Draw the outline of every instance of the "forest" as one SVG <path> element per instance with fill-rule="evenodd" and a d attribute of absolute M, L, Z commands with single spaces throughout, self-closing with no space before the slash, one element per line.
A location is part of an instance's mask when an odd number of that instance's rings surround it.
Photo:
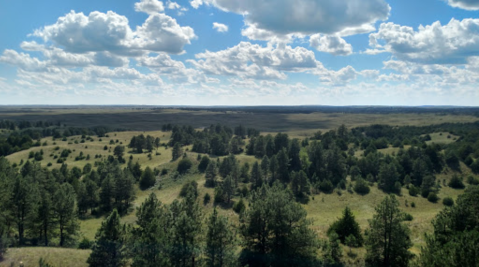
<path fill-rule="evenodd" d="M 448 123 L 420 126 L 369 125 L 349 128 L 345 125 L 299 138 L 291 137 L 286 133 L 263 133 L 257 129 L 240 125 L 233 127 L 217 124 L 197 129 L 190 125 L 164 124 L 160 133 L 130 133 L 125 141 L 115 135 L 125 132 L 111 130 L 106 127 L 83 128 L 67 127 L 59 123 L 41 122 L 33 123 L 2 121 L 0 126 L 5 132 L 0 140 L 0 258 L 7 262 L 11 250 L 33 247 L 72 248 L 89 252 L 83 266 L 408 266 L 478 266 L 479 158 L 479 123 Z M 332 196 L 356 195 L 366 199 L 370 193 L 381 197 L 372 206 L 365 225 L 356 219 L 358 213 L 346 204 L 321 233 L 308 212 L 317 200 Z M 428 231 L 419 233 L 424 239 L 418 250 L 413 250 L 412 223 L 417 219 L 406 208 L 414 210 L 423 201 L 439 207 L 432 220 L 426 222 Z M 92 239 L 84 235 L 84 224 L 97 221 Z M 58 266 L 42 257 L 31 266 Z M 171 188 L 179 188 L 166 202 L 161 201 Z M 151 164 L 158 157 L 166 157 L 166 164 Z M 105 153 L 92 154 L 90 147 L 95 145 Z M 452 197 L 442 194 L 450 189 L 458 193 Z M 13 158 L 22 150 L 27 159 Z M 400 201 L 406 195 L 414 201 Z M 83 146 L 82 150 L 70 148 L 74 145 Z"/>

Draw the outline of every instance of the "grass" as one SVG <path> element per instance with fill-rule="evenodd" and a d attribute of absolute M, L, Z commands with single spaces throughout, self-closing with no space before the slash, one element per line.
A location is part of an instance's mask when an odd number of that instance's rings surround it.
<path fill-rule="evenodd" d="M 19 108 L 10 110 L 0 109 L 0 119 L 36 121 L 40 120 L 67 123 L 68 126 L 89 127 L 102 125 L 114 128 L 123 128 L 133 130 L 159 130 L 162 124 L 191 125 L 195 127 L 203 127 L 218 123 L 234 127 L 241 124 L 248 127 L 252 127 L 265 132 L 287 132 L 293 137 L 302 137 L 307 136 L 318 130 L 324 130 L 336 129 L 342 124 L 352 127 L 370 125 L 372 121 L 377 124 L 387 124 L 393 126 L 409 125 L 420 126 L 450 122 L 474 122 L 479 119 L 473 116 L 465 115 L 448 115 L 427 113 L 421 114 L 412 113 L 398 114 L 372 114 L 328 113 L 315 112 L 306 114 L 300 113 L 292 114 L 288 113 L 246 112 L 238 112 L 234 111 L 226 112 L 201 110 L 197 111 L 190 111 L 174 109 L 140 109 L 124 107 L 112 107 L 103 109 L 95 108 L 80 108 L 36 108 L 26 109 Z"/>
<path fill-rule="evenodd" d="M 90 250 L 83 250 L 63 248 L 47 247 L 25 247 L 21 248 L 10 248 L 7 253 L 4 261 L 0 261 L 0 267 L 6 267 L 19 266 L 22 261 L 25 267 L 29 267 L 38 266 L 38 263 L 41 257 L 48 263 L 56 267 L 85 267 L 89 265 L 86 262 L 91 252 Z"/>

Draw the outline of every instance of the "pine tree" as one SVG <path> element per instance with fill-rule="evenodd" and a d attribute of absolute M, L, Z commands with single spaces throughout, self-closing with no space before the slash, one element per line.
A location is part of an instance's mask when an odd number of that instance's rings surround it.
<path fill-rule="evenodd" d="M 354 236 L 357 246 L 362 246 L 363 242 L 363 239 L 359 225 L 356 221 L 354 216 L 352 212 L 349 207 L 346 207 L 343 212 L 343 217 L 338 220 L 332 224 L 328 230 L 328 234 L 335 233 L 339 236 L 338 237 L 343 244 L 346 244 L 346 238 L 349 236 Z"/>
<path fill-rule="evenodd" d="M 108 212 L 112 210 L 112 201 L 114 197 L 115 191 L 115 185 L 113 179 L 111 175 L 109 175 L 103 180 L 99 196 L 100 198 L 100 205 L 102 210 Z"/>
<path fill-rule="evenodd" d="M 262 172 L 257 161 L 253 165 L 250 177 L 251 179 L 252 185 L 252 189 L 258 188 L 262 186 L 263 182 Z"/>
<path fill-rule="evenodd" d="M 265 185 L 252 193 L 249 208 L 246 210 L 242 224 L 241 229 L 245 244 L 240 258 L 241 264 L 253 266 L 291 266 L 295 263 L 310 263 L 316 259 L 316 254 L 318 247 L 316 234 L 310 229 L 311 221 L 306 219 L 306 211 L 302 208 L 300 204 L 296 203 L 291 192 L 283 188 L 282 184 L 276 183 L 271 187 Z"/>
<path fill-rule="evenodd" d="M 172 150 L 172 161 L 175 161 L 182 156 L 183 152 L 181 148 L 181 147 L 180 143 L 175 143 Z"/>
<path fill-rule="evenodd" d="M 89 206 L 89 197 L 87 194 L 86 187 L 85 183 L 80 183 L 77 192 L 77 201 L 78 211 L 81 216 L 85 215 L 88 210 Z"/>
<path fill-rule="evenodd" d="M 144 190 L 151 187 L 155 185 L 156 181 L 155 175 L 154 174 L 150 167 L 146 167 L 141 177 L 140 182 L 140 187 L 143 191 Z"/>
<path fill-rule="evenodd" d="M 206 181 L 205 185 L 209 187 L 214 187 L 216 184 L 216 179 L 217 171 L 216 164 L 214 161 L 210 161 L 205 172 L 205 175 Z"/>
<path fill-rule="evenodd" d="M 41 190 L 40 194 L 41 198 L 37 211 L 36 222 L 41 233 L 40 236 L 43 240 L 43 245 L 48 246 L 50 238 L 53 234 L 53 231 L 57 224 L 54 213 L 53 207 L 52 196 L 45 190 Z"/>
<path fill-rule="evenodd" d="M 122 214 L 126 213 L 131 203 L 135 199 L 134 183 L 134 179 L 132 175 L 128 169 L 126 169 L 114 180 L 114 193 L 115 205 L 119 213 Z"/>
<path fill-rule="evenodd" d="M 396 167 L 394 163 L 388 163 L 390 164 L 385 164 L 381 165 L 379 172 L 378 178 L 379 182 L 378 183 L 378 187 L 388 193 L 400 193 L 400 186 L 398 189 L 395 185 L 399 180 L 399 174 L 396 169 Z"/>
<path fill-rule="evenodd" d="M 227 218 L 219 215 L 216 209 L 216 207 L 207 222 L 208 229 L 206 236 L 206 247 L 205 251 L 206 261 L 206 266 L 210 267 L 214 267 L 233 266 L 235 262 L 233 251 L 235 250 L 235 235 L 231 228 Z"/>
<path fill-rule="evenodd" d="M 403 223 L 404 219 L 404 215 L 399 209 L 399 203 L 393 194 L 386 197 L 376 208 L 376 213 L 369 222 L 369 226 L 368 234 L 365 241 L 367 253 L 366 256 L 366 263 L 370 266 L 396 266 L 400 267 L 409 265 L 409 261 L 412 257 L 412 253 L 407 250 L 412 247 L 412 243 L 409 237 L 409 228 Z"/>
<path fill-rule="evenodd" d="M 126 265 L 125 244 L 125 234 L 124 227 L 120 223 L 120 217 L 117 211 L 115 209 L 102 223 L 100 228 L 96 234 L 95 241 L 90 256 L 86 262 L 92 267 L 120 267 Z"/>
<path fill-rule="evenodd" d="M 226 203 L 228 203 L 228 205 L 231 201 L 231 199 L 235 191 L 235 187 L 231 175 L 228 175 L 224 181 L 222 185 L 223 189 L 223 192 L 226 199 Z"/>
<path fill-rule="evenodd" d="M 73 188 L 70 184 L 66 183 L 59 186 L 55 193 L 53 197 L 54 201 L 53 208 L 54 213 L 58 224 L 60 237 L 60 246 L 64 246 L 69 241 L 73 239 L 76 235 L 79 227 L 76 216 L 75 211 L 75 200 L 76 196 L 75 192 Z"/>
<path fill-rule="evenodd" d="M 8 201 L 9 208 L 13 215 L 13 220 L 17 227 L 17 231 L 19 239 L 19 244 L 22 245 L 24 244 L 25 229 L 26 231 L 27 224 L 32 218 L 35 214 L 35 206 L 36 188 L 36 184 L 28 177 L 23 177 L 19 175 L 13 178 L 13 184 L 11 190 L 10 198 Z"/>
<path fill-rule="evenodd" d="M 131 247 L 131 254 L 133 257 L 132 267 L 150 267 L 163 266 L 167 265 L 167 259 L 164 255 L 167 238 L 163 223 L 164 219 L 164 210 L 160 202 L 156 197 L 156 195 L 152 193 L 142 204 L 137 210 L 137 216 L 136 227 L 132 230 Z"/>
<path fill-rule="evenodd" d="M 99 195 L 98 188 L 97 184 L 90 179 L 88 179 L 85 181 L 86 193 L 88 197 L 88 207 L 92 213 L 94 208 L 98 206 L 99 200 Z"/>

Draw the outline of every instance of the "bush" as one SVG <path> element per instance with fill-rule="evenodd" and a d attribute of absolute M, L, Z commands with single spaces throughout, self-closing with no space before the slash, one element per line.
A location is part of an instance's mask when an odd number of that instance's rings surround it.
<path fill-rule="evenodd" d="M 438 197 L 437 197 L 436 193 L 432 192 L 430 192 L 427 198 L 428 200 L 429 201 L 433 203 L 436 203 L 438 201 Z"/>
<path fill-rule="evenodd" d="M 415 202 L 411 202 L 411 207 L 413 208 L 417 207 L 416 206 Z"/>
<path fill-rule="evenodd" d="M 405 213 L 404 216 L 404 221 L 412 221 L 413 220 L 413 216 L 411 214 L 407 213 Z"/>
<path fill-rule="evenodd" d="M 471 175 L 469 177 L 468 175 L 467 182 L 468 184 L 473 185 L 478 185 L 479 183 L 479 179 L 475 178 Z"/>
<path fill-rule="evenodd" d="M 465 188 L 465 186 L 461 178 L 460 178 L 456 175 L 454 175 L 451 179 L 448 184 L 449 187 L 457 189 L 461 189 Z"/>
<path fill-rule="evenodd" d="M 88 239 L 84 237 L 80 242 L 78 246 L 78 249 L 90 249 L 92 245 L 92 242 Z"/>
<path fill-rule="evenodd" d="M 364 180 L 360 178 L 355 182 L 354 189 L 355 192 L 361 195 L 365 195 L 369 193 L 370 191 L 370 189 L 367 182 Z"/>
<path fill-rule="evenodd" d="M 188 193 L 188 192 L 192 192 L 194 194 L 195 198 L 198 196 L 198 185 L 196 181 L 190 181 L 186 183 L 185 183 L 182 188 L 180 192 L 180 197 L 186 197 Z"/>
<path fill-rule="evenodd" d="M 409 190 L 409 194 L 414 197 L 416 197 L 418 195 L 419 191 L 419 189 L 413 185 L 410 185 Z"/>
<path fill-rule="evenodd" d="M 186 158 L 183 158 L 178 164 L 177 170 L 179 174 L 184 174 L 192 167 L 192 163 L 190 159 Z"/>
<path fill-rule="evenodd" d="M 454 204 L 454 200 L 450 197 L 445 197 L 443 200 L 443 205 L 448 206 L 453 206 Z"/>
<path fill-rule="evenodd" d="M 236 213 L 240 214 L 244 211 L 246 207 L 244 203 L 243 199 L 239 199 L 241 200 L 235 204 L 233 208 L 233 209 Z"/>
<path fill-rule="evenodd" d="M 321 182 L 319 187 L 320 187 L 319 189 L 324 192 L 327 193 L 331 193 L 333 189 L 333 185 L 329 180 L 325 179 L 325 180 Z"/>
<path fill-rule="evenodd" d="M 203 204 L 206 205 L 211 201 L 211 195 L 210 197 L 209 193 L 206 193 L 204 196 L 203 200 Z"/>

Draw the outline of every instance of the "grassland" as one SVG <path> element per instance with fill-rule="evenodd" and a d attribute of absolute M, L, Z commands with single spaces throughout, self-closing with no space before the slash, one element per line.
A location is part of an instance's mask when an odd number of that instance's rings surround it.
<path fill-rule="evenodd" d="M 369 125 L 373 123 L 378 124 L 385 124 L 393 126 L 402 126 L 407 125 L 420 126 L 453 122 L 474 122 L 479 120 L 477 117 L 469 115 L 459 115 L 424 113 L 378 114 L 344 113 L 323 113 L 319 112 L 305 113 L 278 113 L 231 111 L 227 112 L 200 110 L 196 111 L 175 109 L 156 109 L 120 108 L 104 109 L 78 108 L 48 109 L 0 109 L 0 119 L 35 121 L 39 120 L 64 123 L 70 126 L 84 127 L 101 126 L 107 126 L 113 129 L 125 129 L 141 131 L 159 130 L 163 124 L 191 125 L 198 128 L 218 123 L 232 127 L 242 125 L 255 128 L 265 132 L 288 132 L 291 136 L 296 137 L 311 135 L 314 131 L 336 129 L 342 124 L 352 127 Z"/>
<path fill-rule="evenodd" d="M 92 141 L 81 142 L 81 136 L 71 136 L 65 142 L 59 139 L 45 138 L 40 141 L 46 145 L 15 153 L 7 157 L 10 162 L 19 164 L 22 160 L 26 161 L 30 152 L 44 151 L 44 158 L 41 162 L 42 166 L 52 163 L 49 168 L 59 168 L 61 164 L 56 163 L 55 155 L 59 156 L 63 149 L 73 150 L 66 162 L 68 166 L 81 168 L 88 163 L 94 164 L 96 155 L 101 155 L 103 159 L 112 154 L 115 146 L 121 144 L 126 146 L 134 135 L 142 134 L 160 138 L 162 143 L 167 142 L 170 138 L 171 133 L 158 131 L 164 123 L 181 124 L 188 124 L 198 127 L 219 123 L 231 126 L 244 125 L 262 130 L 264 134 L 282 131 L 287 133 L 292 137 L 306 137 L 318 130 L 323 131 L 336 128 L 342 124 L 350 128 L 374 123 L 393 125 L 427 125 L 451 122 L 470 122 L 477 121 L 477 117 L 462 115 L 410 114 L 352 114 L 330 113 L 290 114 L 259 114 L 240 112 L 227 112 L 168 110 L 154 110 L 118 108 L 114 109 L 34 110 L 30 111 L 0 112 L 0 119 L 61 121 L 67 125 L 84 127 L 104 125 L 114 128 L 128 128 L 136 131 L 110 132 L 107 137 L 99 138 L 94 136 Z M 313 222 L 312 226 L 323 239 L 329 225 L 340 216 L 343 209 L 347 206 L 351 208 L 363 230 L 368 227 L 368 220 L 372 218 L 375 207 L 386 195 L 374 185 L 367 196 L 346 192 L 316 195 L 304 206 Z M 36 266 L 39 258 L 43 257 L 54 266 L 85 266 L 89 251 L 57 248 L 11 248 L 0 266 L 9 266 L 13 261 L 16 267 L 19 261 L 23 261 L 26 266 Z M 417 254 L 424 243 L 424 233 L 432 231 L 431 220 L 444 207 L 440 202 L 432 203 L 421 197 L 412 197 L 407 193 L 407 189 L 403 188 L 402 196 L 398 196 L 402 209 L 415 217 L 409 224 L 414 244 L 412 251 Z M 200 199 L 207 193 L 214 196 L 214 189 L 204 187 L 204 177 L 196 172 L 177 180 L 170 180 L 168 176 L 160 177 L 162 189 L 137 190 L 136 199 L 133 204 L 133 208 L 138 207 L 150 193 L 155 193 L 162 203 L 169 204 L 177 198 L 182 185 L 189 180 L 198 180 Z M 139 154 L 127 149 L 125 158 L 131 157 L 145 167 L 175 169 L 177 164 L 171 161 L 171 148 L 161 147 L 154 151 L 150 160 L 147 153 Z M 103 217 L 80 220 L 81 235 L 93 240 Z M 427 143 L 452 143 L 458 137 L 444 132 L 430 134 L 432 140 Z M 440 199 L 449 196 L 455 199 L 464 191 L 443 187 L 439 194 Z M 344 261 L 352 265 L 365 254 L 364 248 L 352 250 L 358 258 L 349 258 L 345 252 Z M 239 223 L 238 216 L 230 209 L 220 208 L 220 213 L 226 215 L 235 223 Z M 134 223 L 136 219 L 135 211 L 121 218 L 124 223 Z M 241 162 L 253 162 L 258 159 L 243 154 L 236 157 Z M 454 172 L 450 171 L 438 176 L 439 181 L 448 180 Z M 385 154 L 397 153 L 398 149 L 390 147 L 379 151 Z M 84 156 L 90 155 L 90 159 L 74 161 L 81 151 Z M 209 204 L 203 207 L 206 215 L 213 211 L 213 205 Z M 197 153 L 187 152 L 189 158 L 196 163 Z M 471 175 L 463 165 L 463 175 Z M 413 202 L 417 205 L 414 209 L 409 204 Z M 357 156 L 361 157 L 362 151 L 357 151 Z M 239 201 L 238 196 L 232 201 Z"/>

